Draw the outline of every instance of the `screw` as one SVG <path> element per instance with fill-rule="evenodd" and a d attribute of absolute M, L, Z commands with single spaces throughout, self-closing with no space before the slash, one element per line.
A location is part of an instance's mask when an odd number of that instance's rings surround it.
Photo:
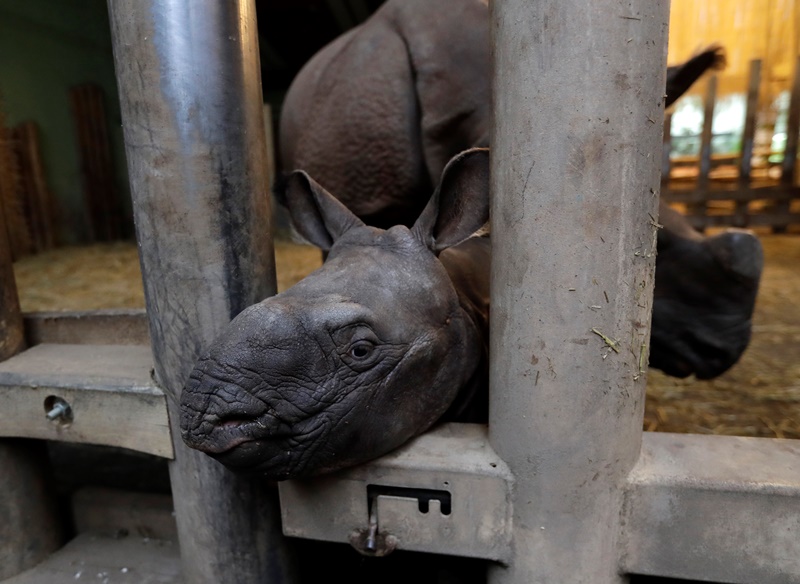
<path fill-rule="evenodd" d="M 64 402 L 59 401 L 55 402 L 52 408 L 46 415 L 47 419 L 51 421 L 55 421 L 59 418 L 65 418 L 69 415 L 70 408 L 68 404 Z"/>
<path fill-rule="evenodd" d="M 378 526 L 377 509 L 373 508 L 370 513 L 369 524 L 365 546 L 366 551 L 374 553 L 377 552 L 377 536 Z M 373 507 L 377 507 L 376 503 Z"/>

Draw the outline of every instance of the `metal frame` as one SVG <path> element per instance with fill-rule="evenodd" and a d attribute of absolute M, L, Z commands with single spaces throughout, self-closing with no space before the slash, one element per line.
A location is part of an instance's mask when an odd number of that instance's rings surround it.
<path fill-rule="evenodd" d="M 589 7 L 582 0 L 507 0 L 494 4 L 496 126 L 493 138 L 493 285 L 490 428 L 445 427 L 376 462 L 319 481 L 282 484 L 284 530 L 294 536 L 353 541 L 368 552 L 382 545 L 493 559 L 491 582 L 624 582 L 625 572 L 735 582 L 800 583 L 800 444 L 791 441 L 642 433 L 645 371 L 652 291 L 661 126 L 668 7 L 666 0 L 598 0 Z M 185 582 L 290 581 L 269 488 L 234 476 L 206 457 L 187 450 L 178 438 L 175 399 L 199 350 L 238 310 L 274 290 L 259 86 L 252 2 L 111 0 L 111 18 L 157 382 L 164 389 L 173 431 L 174 456 L 171 470 Z M 443 499 L 428 499 L 428 518 L 419 518 L 418 495 L 405 488 L 448 492 L 452 509 L 445 514 Z M 32 387 L 7 373 L 26 353 L 3 364 L 0 389 Z M 328 519 L 351 512 L 352 530 Z M 456 537 L 458 525 L 471 527 L 474 537 Z M 369 485 L 385 488 L 372 498 Z"/>

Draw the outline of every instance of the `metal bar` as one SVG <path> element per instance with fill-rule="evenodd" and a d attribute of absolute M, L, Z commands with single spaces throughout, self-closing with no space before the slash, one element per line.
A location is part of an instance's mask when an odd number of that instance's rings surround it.
<path fill-rule="evenodd" d="M 513 478 L 505 465 L 489 446 L 485 424 L 443 424 L 380 459 L 330 475 L 313 479 L 286 481 L 279 483 L 284 531 L 287 535 L 326 541 L 349 542 L 363 553 L 382 555 L 389 552 L 385 542 L 392 541 L 392 549 L 453 555 L 502 561 L 508 560 L 511 525 L 509 500 Z M 388 491 L 441 491 L 450 496 L 451 507 L 445 513 L 420 511 L 417 499 L 395 500 L 390 497 L 376 496 L 372 510 L 368 501 L 370 488 Z M 378 546 L 365 545 L 371 533 L 378 536 Z"/>
<path fill-rule="evenodd" d="M 150 345 L 146 311 L 142 309 L 104 309 L 106 310 L 36 312 L 24 313 L 25 338 L 30 346 L 45 343 L 97 345 Z"/>
<path fill-rule="evenodd" d="M 630 477 L 625 508 L 624 569 L 632 573 L 736 584 L 800 584 L 800 515 L 796 506 L 800 493 L 800 441 L 774 439 L 646 433 L 640 460 Z"/>
<path fill-rule="evenodd" d="M 740 189 L 747 189 L 750 184 L 752 161 L 754 145 L 756 124 L 756 117 L 758 106 L 758 96 L 761 74 L 761 59 L 755 59 L 750 62 L 750 69 L 744 129 L 742 139 L 742 146 L 739 173 L 738 185 Z M 736 202 L 734 217 L 734 226 L 743 227 L 747 225 L 747 218 L 748 202 L 741 200 Z"/>
<path fill-rule="evenodd" d="M 512 561 L 508 567 L 492 567 L 489 580 L 495 584 L 517 582 L 624 582 L 618 571 L 618 544 L 623 482 L 640 451 L 656 235 L 655 221 L 660 175 L 668 2 L 599 0 L 589 5 L 581 0 L 509 0 L 493 4 L 495 129 L 492 138 L 492 279 L 490 443 L 515 476 Z"/>
<path fill-rule="evenodd" d="M 204 348 L 240 310 L 274 292 L 275 288 L 258 55 L 254 4 L 252 0 L 221 2 L 214 0 L 110 0 L 110 16 L 127 156 L 157 380 L 167 394 L 175 454 L 170 470 L 185 582 L 194 583 L 285 581 L 288 576 L 275 494 L 258 479 L 236 476 L 205 455 L 184 446 L 179 433 L 179 395 L 191 369 Z"/>
<path fill-rule="evenodd" d="M 169 458 L 173 458 L 165 395 L 153 382 L 151 376 L 153 360 L 149 346 L 39 344 L 0 364 L 0 399 L 4 405 L 0 412 L 0 436 L 19 437 L 118 446 Z M 58 405 L 66 406 L 67 412 Z"/>

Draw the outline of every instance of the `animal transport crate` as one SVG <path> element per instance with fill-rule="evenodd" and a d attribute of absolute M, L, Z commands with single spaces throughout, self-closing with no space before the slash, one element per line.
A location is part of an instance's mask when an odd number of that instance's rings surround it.
<path fill-rule="evenodd" d="M 627 573 L 742 583 L 800 583 L 800 444 L 789 440 L 641 433 L 645 381 L 639 370 L 641 345 L 599 358 L 604 346 L 571 342 L 594 327 L 622 340 L 628 323 L 649 318 L 654 258 L 631 253 L 641 241 L 651 241 L 656 199 L 640 196 L 659 183 L 658 157 L 635 154 L 659 151 L 661 127 L 645 121 L 662 114 L 655 89 L 651 99 L 637 99 L 621 85 L 603 82 L 614 70 L 641 79 L 644 92 L 664 85 L 667 1 L 583 2 L 578 0 L 510 1 L 494 4 L 496 128 L 493 137 L 493 299 L 490 424 L 486 426 L 443 426 L 382 459 L 320 479 L 281 483 L 280 516 L 270 491 L 184 446 L 177 429 L 177 398 L 196 357 L 236 312 L 275 291 L 266 179 L 262 114 L 253 2 L 111 0 L 110 12 L 127 152 L 146 292 L 149 336 L 144 334 L 143 314 L 48 315 L 23 321 L 16 303 L 8 246 L 0 239 L 4 360 L 0 365 L 0 432 L 5 450 L 18 456 L 1 478 L 3 514 L 23 511 L 21 521 L 0 527 L 7 581 L 14 584 L 75 582 L 69 555 L 95 554 L 167 566 L 135 581 L 204 583 L 292 581 L 283 535 L 349 543 L 369 554 L 412 549 L 487 559 L 490 582 L 623 582 Z M 180 552 L 164 553 L 130 541 L 78 538 L 57 552 L 58 542 L 29 546 L 57 528 L 57 515 L 21 470 L 45 461 L 22 454 L 14 437 L 122 445 L 168 458 Z M 599 133 L 608 141 L 624 140 L 630 148 L 607 148 L 586 157 L 581 177 L 592 185 L 580 205 L 554 200 L 564 176 L 559 143 L 593 149 Z M 551 290 L 589 270 L 616 292 L 607 311 L 579 310 Z M 618 214 L 600 213 L 591 225 L 580 225 L 582 206 L 606 210 L 611 200 L 619 202 Z M 610 69 L 585 70 L 584 64 L 601 51 Z M 606 235 L 607 246 L 585 244 L 592 231 Z M 531 266 L 539 250 L 547 250 L 551 261 Z M 594 99 L 575 101 L 585 83 Z M 549 365 L 535 375 L 532 356 Z M 518 63 L 535 64 L 537 76 Z M 647 343 L 646 328 L 636 339 Z"/>

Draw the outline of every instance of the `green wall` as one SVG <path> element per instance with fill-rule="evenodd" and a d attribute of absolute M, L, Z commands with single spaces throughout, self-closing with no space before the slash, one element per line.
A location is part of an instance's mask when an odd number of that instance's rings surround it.
<path fill-rule="evenodd" d="M 11 125 L 32 119 L 38 124 L 41 135 L 41 147 L 49 186 L 60 208 L 60 235 L 64 243 L 77 243 L 86 240 L 88 233 L 83 200 L 83 190 L 77 146 L 77 138 L 70 112 L 68 90 L 71 86 L 91 82 L 102 87 L 106 97 L 106 107 L 119 194 L 122 198 L 126 216 L 131 217 L 131 207 L 125 160 L 118 96 L 115 78 L 106 0 L 0 0 L 0 86 L 5 110 Z"/>

